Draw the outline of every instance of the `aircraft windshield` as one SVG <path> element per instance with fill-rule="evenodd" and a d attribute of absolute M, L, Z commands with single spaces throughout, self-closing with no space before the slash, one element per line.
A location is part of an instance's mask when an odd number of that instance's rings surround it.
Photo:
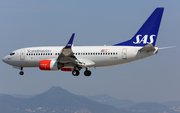
<path fill-rule="evenodd" d="M 16 53 L 10 53 L 11 56 L 15 54 Z"/>

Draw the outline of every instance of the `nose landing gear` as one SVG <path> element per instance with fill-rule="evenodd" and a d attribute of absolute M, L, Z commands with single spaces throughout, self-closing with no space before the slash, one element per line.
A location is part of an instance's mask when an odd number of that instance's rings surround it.
<path fill-rule="evenodd" d="M 20 75 L 24 75 L 23 68 L 24 67 L 21 67 L 21 71 L 19 73 Z"/>

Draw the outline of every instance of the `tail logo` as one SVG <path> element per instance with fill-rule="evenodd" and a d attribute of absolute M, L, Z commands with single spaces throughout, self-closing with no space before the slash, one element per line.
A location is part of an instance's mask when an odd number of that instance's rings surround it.
<path fill-rule="evenodd" d="M 142 36 L 143 35 L 137 35 L 136 38 L 136 42 L 132 42 L 135 44 L 141 44 L 143 41 L 143 44 L 152 44 L 154 41 L 154 37 L 156 37 L 156 35 L 152 35 L 148 36 L 149 35 L 144 35 L 143 39 Z M 148 39 L 149 37 L 149 41 L 148 43 Z"/>

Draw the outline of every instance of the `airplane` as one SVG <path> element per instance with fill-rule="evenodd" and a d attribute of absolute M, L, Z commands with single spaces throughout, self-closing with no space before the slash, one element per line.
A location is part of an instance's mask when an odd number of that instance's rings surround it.
<path fill-rule="evenodd" d="M 14 51 L 12 52 L 8 55 L 3 58 L 2 61 L 14 67 L 18 67 L 21 71 L 19 72 L 20 76 L 24 74 L 23 68 L 26 67 L 39 67 L 40 70 L 53 71 L 59 70 L 72 72 L 72 75 L 77 76 L 80 74 L 80 70 L 84 68 L 85 69 L 84 74 L 86 76 L 90 76 L 91 72 L 88 68 L 92 68 L 118 65 L 138 60 L 157 54 L 159 49 L 158 47 L 155 47 L 157 37 L 164 9 L 163 7 L 159 7 L 154 10 L 154 11 L 145 22 L 133 37 L 129 40 L 109 46 L 73 46 L 73 42 L 75 34 L 74 32 L 65 46 L 54 46 L 34 47 L 22 48 Z"/>

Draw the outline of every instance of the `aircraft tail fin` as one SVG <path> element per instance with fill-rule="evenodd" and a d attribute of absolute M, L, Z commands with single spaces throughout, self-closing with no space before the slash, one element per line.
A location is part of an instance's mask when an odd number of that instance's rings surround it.
<path fill-rule="evenodd" d="M 153 44 L 151 45 L 155 46 L 156 41 L 160 25 L 164 9 L 165 8 L 156 8 L 154 11 L 145 22 L 139 30 L 130 40 L 120 43 L 113 45 L 116 46 L 144 46 L 148 44 Z"/>

